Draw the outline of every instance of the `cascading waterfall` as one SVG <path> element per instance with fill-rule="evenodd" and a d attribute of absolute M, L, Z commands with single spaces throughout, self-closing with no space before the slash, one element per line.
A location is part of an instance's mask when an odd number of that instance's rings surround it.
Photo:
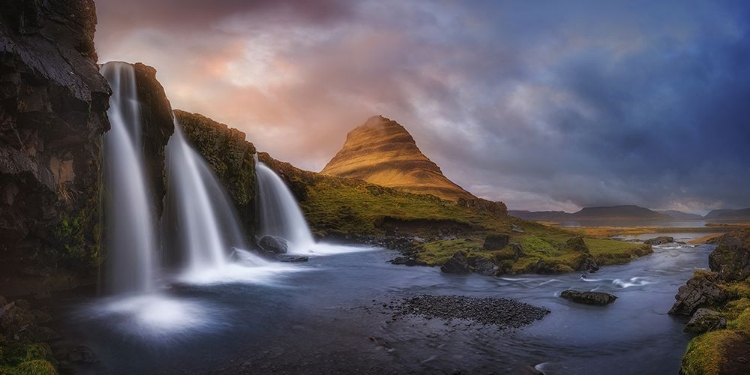
<path fill-rule="evenodd" d="M 187 142 L 177 120 L 175 119 L 175 131 L 167 145 L 167 168 L 168 184 L 165 211 L 174 216 L 170 220 L 176 234 L 175 246 L 186 252 L 187 258 L 188 272 L 192 273 L 222 269 L 229 261 L 229 255 L 234 251 L 248 248 L 245 234 L 240 225 L 229 198 L 204 160 Z M 242 251 L 242 260 L 257 264 L 264 262 Z"/>
<path fill-rule="evenodd" d="M 315 243 L 308 225 L 292 193 L 280 177 L 266 165 L 258 160 L 256 154 L 256 175 L 259 197 L 259 207 L 260 235 L 270 235 L 284 238 L 288 243 L 290 253 L 307 253 L 311 251 Z"/>
<path fill-rule="evenodd" d="M 153 289 L 154 272 L 155 236 L 154 217 L 144 174 L 142 156 L 140 150 L 141 127 L 140 112 L 136 89 L 135 71 L 132 65 L 121 62 L 109 62 L 101 67 L 100 72 L 108 81 L 113 90 L 108 111 L 111 128 L 103 137 L 104 158 L 103 162 L 104 204 L 104 212 L 108 274 L 107 290 L 115 294 L 130 294 L 147 292 Z"/>

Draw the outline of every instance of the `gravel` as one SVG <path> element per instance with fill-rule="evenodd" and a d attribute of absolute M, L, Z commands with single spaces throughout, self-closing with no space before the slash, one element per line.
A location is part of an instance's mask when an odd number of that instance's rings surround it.
<path fill-rule="evenodd" d="M 403 299 L 400 303 L 391 304 L 389 307 L 395 310 L 394 319 L 406 315 L 418 315 L 429 319 L 438 318 L 447 320 L 456 319 L 463 319 L 487 325 L 496 325 L 500 328 L 518 328 L 532 323 L 545 317 L 550 311 L 546 309 L 510 299 L 500 298 L 485 298 L 451 295 L 419 295 Z"/>

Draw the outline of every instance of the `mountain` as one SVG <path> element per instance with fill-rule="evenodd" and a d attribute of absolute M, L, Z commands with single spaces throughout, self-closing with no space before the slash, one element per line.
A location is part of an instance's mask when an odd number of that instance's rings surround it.
<path fill-rule="evenodd" d="M 575 213 L 571 214 L 571 217 L 575 219 L 620 219 L 657 220 L 671 220 L 670 216 L 653 211 L 647 208 L 633 205 L 624 205 L 620 206 L 592 207 L 586 207 Z"/>
<path fill-rule="evenodd" d="M 703 216 L 696 214 L 688 213 L 680 211 L 674 210 L 665 210 L 661 211 L 660 209 L 659 213 L 665 214 L 675 219 L 682 220 L 702 220 Z"/>
<path fill-rule="evenodd" d="M 740 219 L 750 219 L 750 208 L 746 208 L 744 209 L 722 209 L 714 210 L 705 215 L 704 218 L 709 219 L 720 219 L 718 220 L 727 219 L 733 220 Z"/>
<path fill-rule="evenodd" d="M 363 124 L 349 132 L 342 148 L 329 162 L 320 173 L 326 175 L 363 180 L 370 183 L 418 194 L 430 194 L 449 201 L 476 200 L 477 198 L 444 176 L 439 167 L 421 152 L 413 138 L 405 128 L 396 122 L 381 116 L 373 116 Z"/>
<path fill-rule="evenodd" d="M 621 206 L 612 206 L 586 207 L 575 213 L 568 213 L 561 211 L 529 211 L 515 210 L 509 211 L 509 215 L 518 217 L 523 219 L 541 221 L 563 221 L 586 220 L 665 220 L 663 221 L 673 220 L 674 218 L 666 214 L 660 213 L 646 208 L 633 205 L 623 205 Z"/>

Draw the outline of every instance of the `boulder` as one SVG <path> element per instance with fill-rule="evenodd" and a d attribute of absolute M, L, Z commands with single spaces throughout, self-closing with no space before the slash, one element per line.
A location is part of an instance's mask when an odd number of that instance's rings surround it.
<path fill-rule="evenodd" d="M 718 274 L 720 279 L 728 281 L 740 281 L 745 279 L 750 276 L 750 246 L 743 239 L 750 239 L 750 230 L 746 230 L 738 234 L 734 233 L 724 235 L 718 242 L 716 247 L 709 256 L 709 265 L 710 269 Z"/>
<path fill-rule="evenodd" d="M 561 297 L 577 303 L 602 306 L 612 303 L 618 298 L 611 294 L 603 292 L 567 290 L 566 290 L 561 293 Z"/>
<path fill-rule="evenodd" d="M 454 254 L 452 258 L 447 261 L 442 267 L 441 265 L 441 271 L 445 273 L 458 274 L 468 274 L 472 272 L 467 261 L 466 254 L 464 251 L 459 251 Z"/>
<path fill-rule="evenodd" d="M 581 271 L 593 273 L 599 270 L 599 267 L 591 254 L 585 253 L 587 254 L 582 254 L 579 258 L 577 264 L 579 265 L 574 269 L 577 271 Z"/>
<path fill-rule="evenodd" d="M 497 274 L 499 270 L 498 266 L 490 260 L 485 258 L 476 258 L 474 262 L 474 272 L 480 274 L 488 276 L 493 276 Z"/>
<path fill-rule="evenodd" d="M 403 257 L 398 257 L 391 260 L 390 259 L 390 263 L 395 265 L 418 266 L 423 266 L 428 264 L 412 256 L 401 256 Z"/>
<path fill-rule="evenodd" d="M 684 285 L 680 287 L 675 297 L 676 301 L 668 313 L 672 315 L 692 316 L 698 308 L 702 307 L 718 305 L 727 299 L 727 295 L 717 284 L 718 274 L 704 271 L 697 271 L 691 279 Z"/>
<path fill-rule="evenodd" d="M 277 254 L 275 258 L 277 261 L 282 262 L 296 263 L 297 262 L 306 262 L 310 259 L 306 256 L 293 255 L 285 254 Z"/>
<path fill-rule="evenodd" d="M 483 250 L 496 250 L 501 249 L 506 246 L 509 242 L 510 236 L 506 234 L 491 234 L 486 236 L 483 246 Z"/>
<path fill-rule="evenodd" d="M 654 238 L 644 241 L 645 244 L 654 245 L 660 245 L 674 242 L 674 238 L 669 236 L 660 236 L 655 238 Z"/>
<path fill-rule="evenodd" d="M 511 245 L 513 252 L 515 261 L 516 260 L 525 255 L 524 249 L 523 248 L 521 244 L 517 243 L 512 243 Z"/>
<path fill-rule="evenodd" d="M 511 224 L 511 229 L 513 232 L 520 233 L 524 233 L 523 229 L 520 227 L 514 224 Z"/>
<path fill-rule="evenodd" d="M 576 252 L 589 253 L 589 249 L 585 243 L 583 236 L 577 236 L 571 238 L 567 240 L 563 247 L 563 250 Z"/>
<path fill-rule="evenodd" d="M 685 332 L 696 334 L 701 334 L 707 332 L 726 328 L 726 318 L 718 312 L 707 308 L 698 308 L 687 324 L 684 329 Z"/>
<path fill-rule="evenodd" d="M 288 251 L 288 246 L 286 240 L 280 237 L 267 235 L 261 238 L 258 242 L 258 245 L 264 252 L 276 254 L 284 254 Z"/>

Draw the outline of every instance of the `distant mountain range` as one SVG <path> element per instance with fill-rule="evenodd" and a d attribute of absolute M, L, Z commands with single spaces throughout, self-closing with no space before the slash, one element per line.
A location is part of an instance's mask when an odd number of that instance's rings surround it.
<path fill-rule="evenodd" d="M 587 207 L 575 213 L 568 213 L 561 211 L 538 211 L 508 210 L 509 214 L 523 219 L 539 221 L 551 221 L 555 222 L 572 221 L 604 220 L 613 221 L 660 221 L 693 220 L 719 221 L 726 220 L 750 220 L 750 208 L 737 210 L 725 209 L 711 211 L 705 216 L 673 210 L 657 211 L 634 205 L 623 205 L 619 206 Z"/>

